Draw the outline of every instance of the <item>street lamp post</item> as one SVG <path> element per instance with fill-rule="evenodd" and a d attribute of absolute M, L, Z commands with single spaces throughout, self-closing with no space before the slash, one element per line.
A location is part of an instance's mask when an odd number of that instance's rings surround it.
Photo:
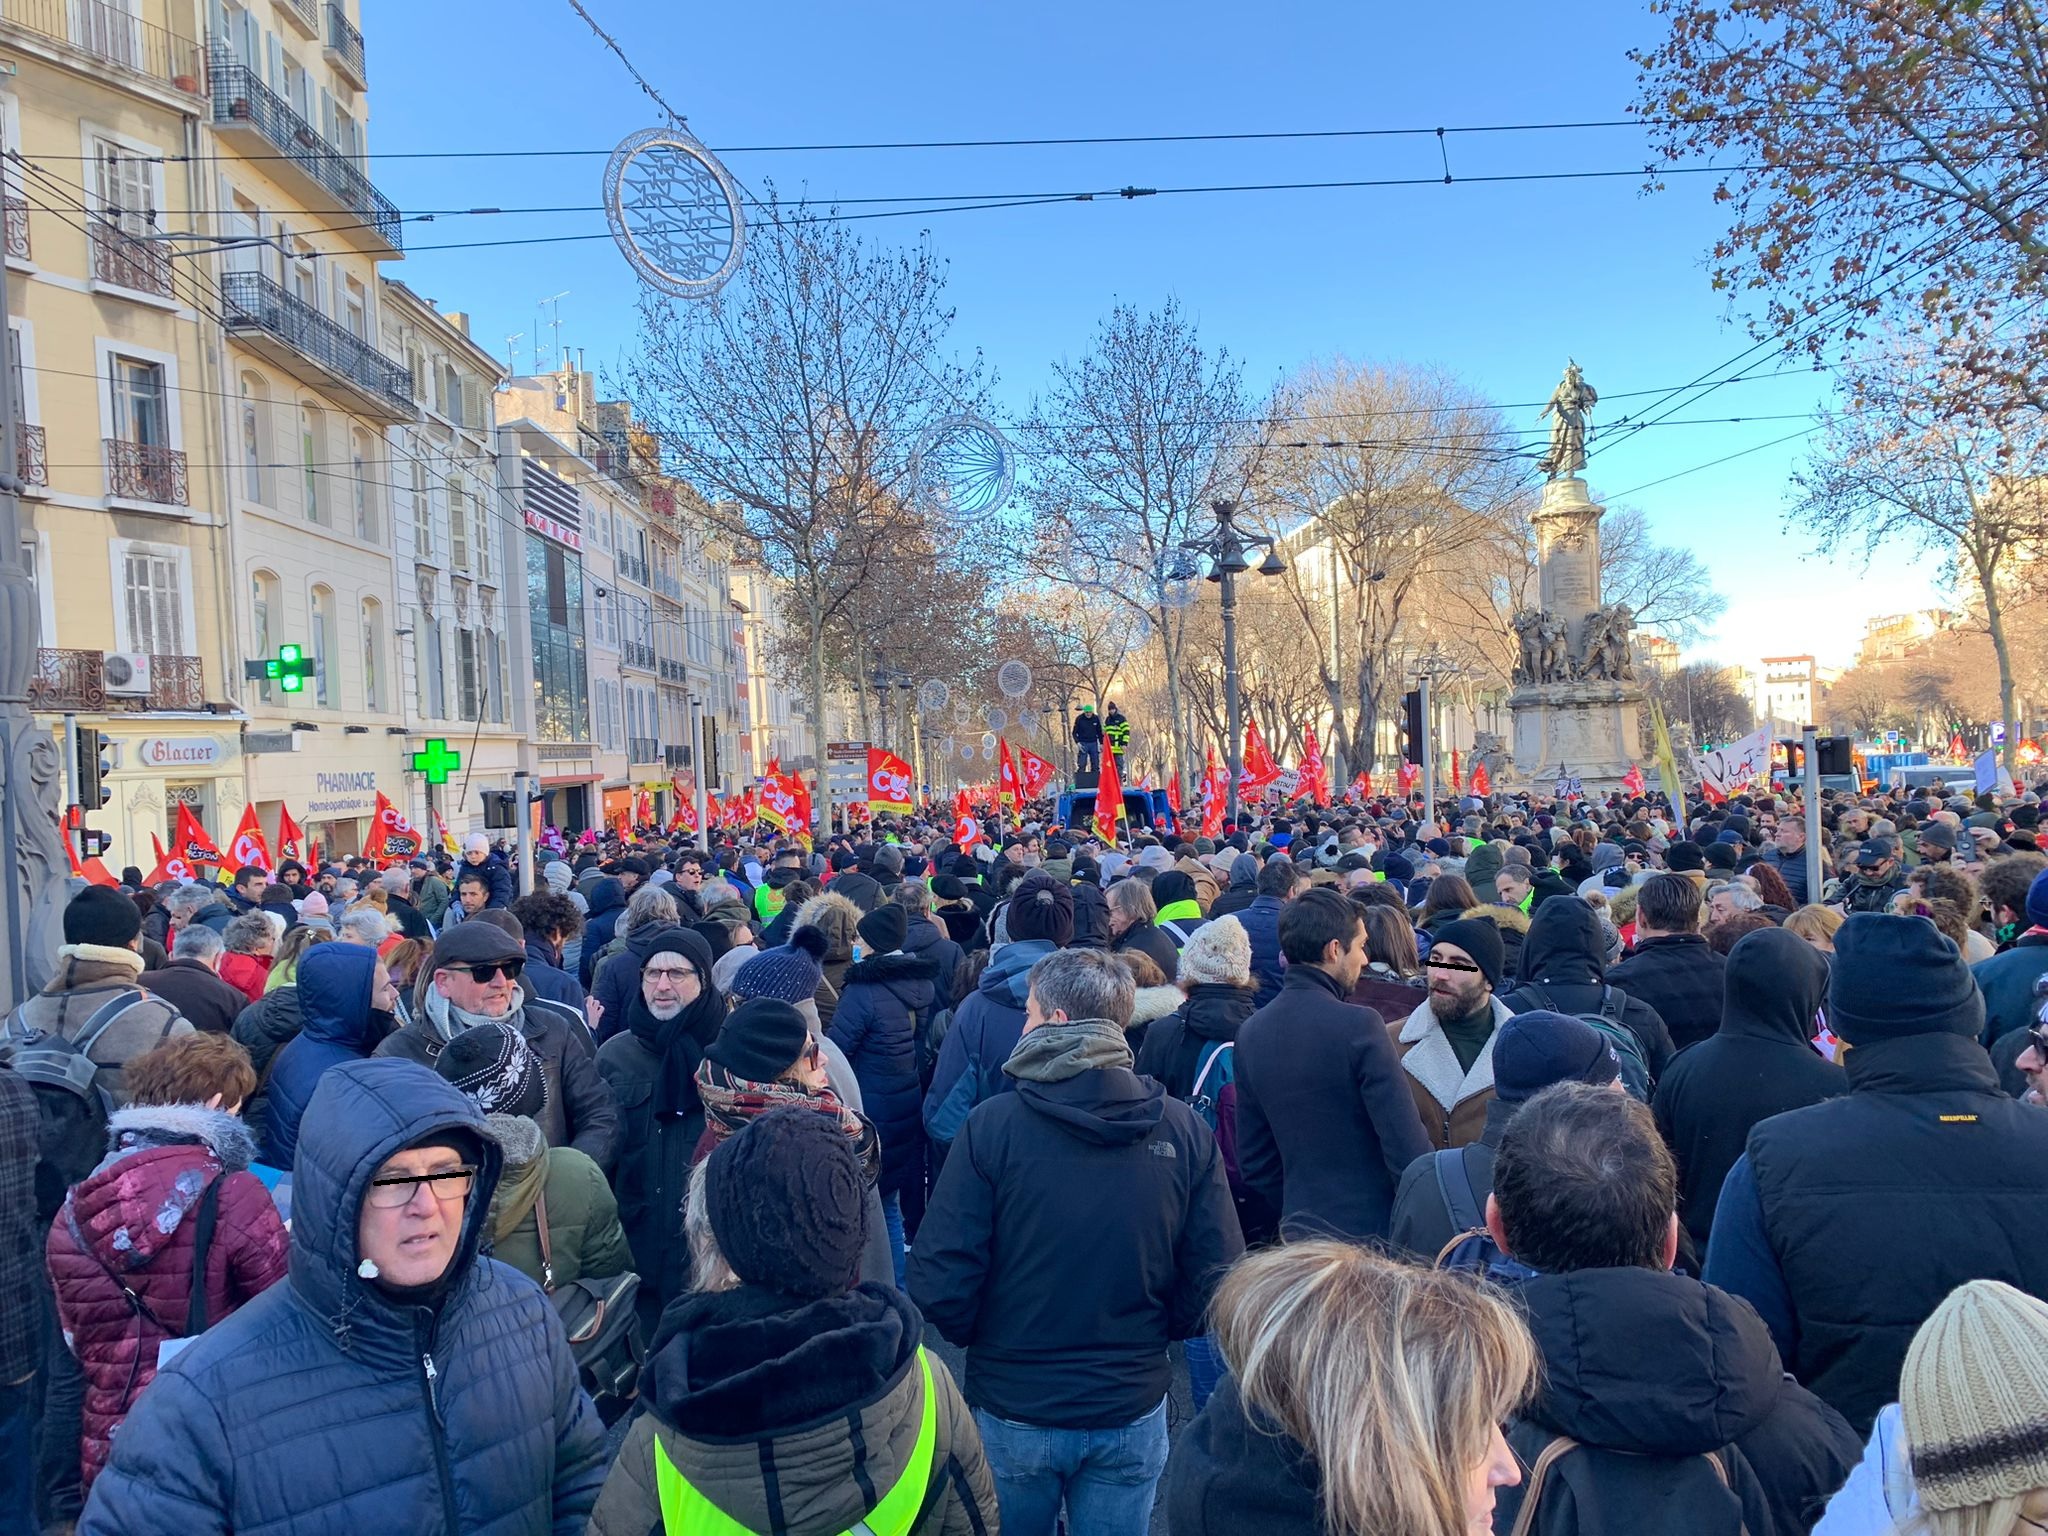
<path fill-rule="evenodd" d="M 1224 645 L 1228 777 L 1226 814 L 1233 826 L 1239 811 L 1239 784 L 1242 768 L 1241 702 L 1236 646 L 1236 576 L 1253 569 L 1247 553 L 1262 547 L 1267 553 L 1256 569 L 1261 576 L 1279 576 L 1286 568 L 1270 536 L 1242 533 L 1235 522 L 1240 510 L 1238 503 L 1219 499 L 1210 505 L 1217 524 L 1215 533 L 1206 539 L 1184 541 L 1181 547 L 1209 560 L 1211 568 L 1207 579 L 1219 583 Z"/>

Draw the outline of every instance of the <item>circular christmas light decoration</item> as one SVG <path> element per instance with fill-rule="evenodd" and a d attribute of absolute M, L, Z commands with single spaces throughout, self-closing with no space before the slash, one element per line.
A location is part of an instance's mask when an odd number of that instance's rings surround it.
<path fill-rule="evenodd" d="M 996 747 L 997 739 L 993 733 L 984 733 L 980 741 L 985 755 L 992 755 Z"/>
<path fill-rule="evenodd" d="M 938 756 L 951 758 L 955 750 L 955 743 L 952 738 L 948 737 L 940 741 L 937 748 Z"/>
<path fill-rule="evenodd" d="M 606 167 L 604 187 L 607 217 L 616 245 L 642 279 L 661 292 L 680 298 L 705 298 L 717 293 L 740 267 L 745 246 L 745 223 L 739 190 L 724 167 L 710 151 L 680 126 L 640 130 L 617 145 Z"/>
<path fill-rule="evenodd" d="M 932 679 L 923 684 L 919 692 L 919 707 L 925 714 L 935 714 L 945 709 L 950 699 L 950 690 L 948 685 L 943 679 Z"/>
<path fill-rule="evenodd" d="M 1132 634 L 1137 643 L 1142 645 L 1149 642 L 1154 632 L 1153 622 L 1149 614 L 1142 611 L 1133 613 Z"/>
<path fill-rule="evenodd" d="M 1021 699 L 1029 693 L 1033 677 L 1028 665 L 1021 661 L 1013 659 L 1002 663 L 996 674 L 998 688 L 1005 697 L 1012 699 Z"/>
<path fill-rule="evenodd" d="M 1015 457 L 999 428 L 974 414 L 956 414 L 937 421 L 922 435 L 916 450 L 916 481 L 921 494 L 961 517 L 972 519 L 987 516 L 1007 504 L 1015 485 Z"/>
<path fill-rule="evenodd" d="M 991 706 L 984 710 L 984 722 L 991 731 L 1002 731 L 1008 726 L 1010 719 L 1008 712 L 1000 707 Z"/>

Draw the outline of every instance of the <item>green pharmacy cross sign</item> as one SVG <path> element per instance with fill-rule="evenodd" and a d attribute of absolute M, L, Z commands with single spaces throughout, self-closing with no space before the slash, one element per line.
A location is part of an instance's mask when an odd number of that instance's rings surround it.
<path fill-rule="evenodd" d="M 314 676 L 314 662 L 299 645 L 288 644 L 281 647 L 278 656 L 263 663 L 264 675 L 267 679 L 276 681 L 285 693 L 295 693 L 303 690 L 307 681 Z"/>
<path fill-rule="evenodd" d="M 423 774 L 430 785 L 445 785 L 451 773 L 461 767 L 461 753 L 449 749 L 445 739 L 434 738 L 427 741 L 424 749 L 412 755 L 412 770 Z"/>

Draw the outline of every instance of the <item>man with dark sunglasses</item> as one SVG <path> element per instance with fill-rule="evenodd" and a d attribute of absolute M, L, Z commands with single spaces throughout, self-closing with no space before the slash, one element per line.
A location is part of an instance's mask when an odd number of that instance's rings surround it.
<path fill-rule="evenodd" d="M 436 942 L 416 993 L 413 1023 L 384 1041 L 376 1054 L 414 1060 L 432 1068 L 446 1044 L 466 1029 L 482 1024 L 505 1024 L 517 1030 L 542 1063 L 547 1092 L 544 1109 L 534 1118 L 552 1146 L 571 1146 L 608 1171 L 614 1155 L 618 1128 L 617 1101 L 596 1068 L 595 1046 L 580 1012 L 533 995 L 520 985 L 527 958 L 523 943 L 497 921 L 503 914 L 487 912 L 442 932 Z"/>

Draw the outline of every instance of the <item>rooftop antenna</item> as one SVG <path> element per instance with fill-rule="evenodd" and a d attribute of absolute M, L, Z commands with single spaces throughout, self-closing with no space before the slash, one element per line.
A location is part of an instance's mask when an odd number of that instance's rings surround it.
<path fill-rule="evenodd" d="M 537 327 L 539 308 L 544 307 L 552 307 L 553 317 L 551 324 L 553 332 L 553 355 L 557 369 L 565 365 L 561 349 L 560 336 L 561 322 L 559 308 L 559 299 L 569 296 L 570 291 L 565 290 L 560 293 L 538 301 L 537 310 Z M 536 358 L 536 370 L 539 362 Z"/>
<path fill-rule="evenodd" d="M 524 337 L 526 333 L 513 333 L 505 338 L 507 342 L 508 352 L 508 372 L 516 377 L 518 373 L 516 362 L 517 342 Z"/>

